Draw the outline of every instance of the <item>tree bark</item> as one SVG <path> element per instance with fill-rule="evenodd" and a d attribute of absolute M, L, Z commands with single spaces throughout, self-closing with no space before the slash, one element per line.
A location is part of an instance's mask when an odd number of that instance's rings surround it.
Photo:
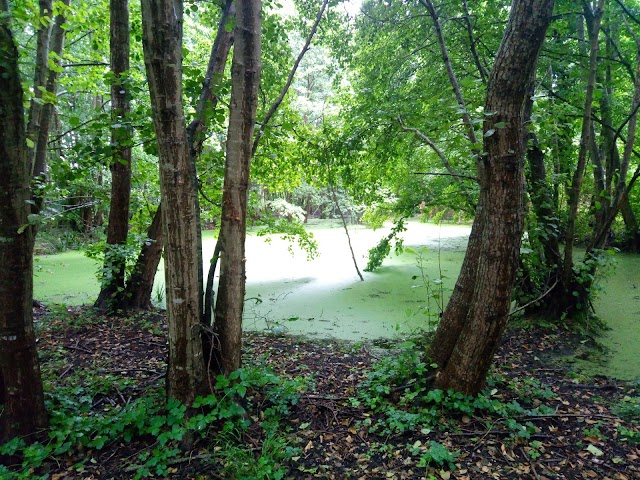
<path fill-rule="evenodd" d="M 190 153 L 194 167 L 201 153 L 206 131 L 208 114 L 216 108 L 218 100 L 214 87 L 222 77 L 230 49 L 233 42 L 233 31 L 229 32 L 226 28 L 228 19 L 233 13 L 233 6 L 232 1 L 228 0 L 223 10 L 216 37 L 213 44 L 202 90 L 196 110 L 195 117 L 187 128 Z M 147 309 L 151 307 L 151 297 L 154 279 L 162 252 L 163 240 L 161 236 L 162 226 L 160 210 L 158 210 L 147 233 L 147 242 L 143 246 L 137 260 L 132 276 L 127 285 L 124 302 L 122 308 L 138 308 Z M 210 314 L 209 320 L 204 323 L 210 327 Z"/>
<path fill-rule="evenodd" d="M 481 389 L 498 343 L 507 323 L 513 285 L 518 264 L 524 213 L 523 199 L 524 189 L 523 163 L 525 152 L 525 102 L 535 75 L 536 62 L 553 10 L 554 0 L 513 0 L 509 21 L 489 79 L 485 110 L 497 113 L 484 121 L 484 156 L 481 160 L 484 169 L 478 208 L 478 217 L 474 223 L 472 249 L 466 254 L 461 277 L 458 281 L 454 293 L 456 297 L 448 306 L 433 343 L 432 354 L 438 365 L 435 388 L 450 389 L 472 395 Z M 463 307 L 460 303 L 461 298 L 471 300 Z M 438 342 L 438 337 L 447 341 L 442 347 Z"/>
<path fill-rule="evenodd" d="M 122 248 L 127 243 L 131 189 L 131 129 L 128 125 L 128 117 L 130 110 L 128 86 L 128 78 L 130 47 L 130 31 L 128 5 L 128 0 L 110 0 L 110 11 L 111 93 L 111 113 L 112 127 L 111 134 L 112 158 L 110 167 L 111 173 L 111 186 L 110 205 L 101 290 L 94 305 L 95 308 L 112 312 L 120 308 L 126 301 L 124 297 L 126 268 L 126 255 Z"/>
<path fill-rule="evenodd" d="M 0 392 L 0 403 L 5 404 L 0 416 L 0 437 L 6 439 L 20 435 L 31 435 L 46 427 L 48 422 L 44 404 L 43 390 L 37 354 L 33 324 L 33 229 L 28 225 L 29 203 L 31 199 L 31 166 L 26 148 L 26 136 L 23 107 L 23 95 L 18 66 L 18 54 L 9 25 L 8 12 L 3 12 L 0 21 L 0 384 L 3 388 Z"/>
<path fill-rule="evenodd" d="M 127 284 L 123 298 L 122 309 L 143 309 L 147 310 L 152 308 L 151 298 L 156 274 L 161 259 L 163 247 L 162 222 L 162 204 L 160 204 L 153 217 L 152 222 L 147 231 L 146 239 L 142 246 L 132 273 Z"/>
<path fill-rule="evenodd" d="M 162 211 L 163 234 L 165 242 L 165 277 L 167 312 L 169 327 L 169 359 L 167 381 L 167 396 L 187 404 L 191 404 L 204 385 L 204 366 L 200 336 L 201 302 L 199 283 L 199 269 L 198 238 L 200 231 L 197 223 L 195 178 L 190 156 L 187 131 L 182 100 L 182 27 L 183 5 L 181 0 L 142 0 L 143 38 L 144 55 L 151 100 L 153 120 L 159 151 L 160 185 L 163 206 Z"/>
<path fill-rule="evenodd" d="M 261 37 L 260 0 L 236 0 L 237 24 L 232 69 L 232 92 L 226 150 L 226 157 L 220 238 L 221 244 L 221 270 L 214 319 L 214 332 L 218 341 L 215 346 L 213 367 L 216 371 L 228 374 L 241 366 L 241 351 L 242 317 L 245 289 L 245 249 L 247 196 L 249 184 L 250 161 L 252 156 L 252 140 L 256 116 L 257 96 L 261 71 Z"/>

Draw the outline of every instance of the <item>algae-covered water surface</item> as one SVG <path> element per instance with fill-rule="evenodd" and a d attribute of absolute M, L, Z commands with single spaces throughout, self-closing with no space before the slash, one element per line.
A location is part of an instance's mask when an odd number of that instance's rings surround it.
<path fill-rule="evenodd" d="M 247 248 L 247 299 L 245 323 L 248 328 L 262 329 L 270 327 L 295 333 L 316 336 L 329 336 L 350 340 L 364 340 L 391 336 L 396 333 L 424 327 L 439 314 L 438 304 L 445 300 L 459 272 L 469 231 L 467 226 L 437 226 L 415 222 L 402 236 L 406 249 L 404 253 L 392 256 L 374 273 L 363 272 L 364 281 L 359 280 L 342 226 L 313 230 L 319 245 L 320 255 L 312 261 L 305 261 L 303 252 L 290 254 L 286 242 L 275 238 L 269 243 L 256 243 Z M 389 232 L 387 228 L 374 231 L 360 226 L 349 230 L 355 258 L 361 271 L 365 268 L 368 249 Z"/>
<path fill-rule="evenodd" d="M 589 369 L 596 373 L 626 379 L 635 379 L 640 378 L 640 255 L 619 254 L 615 257 L 615 265 L 612 271 L 603 282 L 602 289 L 594 303 L 597 314 L 604 320 L 611 329 L 605 333 L 601 339 L 604 346 L 609 350 L 609 354 L 604 356 L 600 364 L 591 365 Z"/>
<path fill-rule="evenodd" d="M 246 329 L 270 330 L 318 337 L 331 337 L 356 341 L 391 337 L 397 334 L 428 327 L 437 317 L 440 305 L 447 300 L 459 272 L 470 227 L 453 225 L 439 225 L 410 222 L 402 236 L 406 248 L 403 254 L 390 256 L 375 273 L 362 272 L 365 281 L 359 281 L 344 230 L 338 223 L 323 223 L 309 226 L 319 245 L 319 256 L 311 261 L 295 246 L 275 235 L 269 241 L 251 234 L 247 240 L 247 288 L 244 325 Z M 612 328 L 601 340 L 611 351 L 602 361 L 589 366 L 591 372 L 629 379 L 640 377 L 640 367 L 636 361 L 640 356 L 640 255 L 622 255 L 617 256 L 617 268 L 603 281 L 603 289 L 595 304 L 598 313 Z M 76 305 L 93 302 L 99 290 L 95 274 L 99 267 L 97 263 L 83 256 L 81 252 L 69 252 L 58 255 L 40 257 L 36 260 L 35 297 L 43 301 Z M 350 226 L 350 232 L 355 258 L 361 271 L 365 268 L 367 251 L 389 232 L 388 227 L 374 231 L 361 226 Z M 205 232 L 203 244 L 206 268 L 216 241 L 210 232 Z M 156 279 L 157 300 L 162 303 L 164 283 L 162 267 Z"/>

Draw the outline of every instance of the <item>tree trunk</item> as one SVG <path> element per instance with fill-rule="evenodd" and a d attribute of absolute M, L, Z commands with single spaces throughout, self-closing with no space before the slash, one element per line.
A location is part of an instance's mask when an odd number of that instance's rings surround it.
<path fill-rule="evenodd" d="M 584 7 L 589 31 L 589 73 L 587 81 L 582 129 L 577 163 L 568 194 L 568 215 L 565 236 L 565 245 L 562 278 L 563 297 L 560 303 L 563 310 L 572 309 L 575 299 L 572 294 L 575 286 L 575 281 L 573 267 L 573 251 L 577 214 L 588 149 L 590 145 L 593 99 L 597 73 L 599 41 L 598 40 L 603 11 L 604 0 L 599 0 L 596 10 L 591 13 L 589 5 L 585 3 Z"/>
<path fill-rule="evenodd" d="M 48 67 L 49 49 L 52 8 L 52 0 L 39 0 L 38 33 L 37 33 L 35 62 L 33 86 L 33 98 L 30 105 L 26 136 L 29 142 L 27 149 L 28 155 L 28 161 L 32 169 L 35 164 L 36 146 L 38 142 L 39 136 L 41 113 L 43 108 L 42 95 L 46 86 Z M 33 170 L 30 170 L 30 174 L 33 175 Z"/>
<path fill-rule="evenodd" d="M 222 254 L 218 296 L 215 307 L 214 330 L 218 340 L 214 354 L 214 369 L 223 373 L 230 373 L 241 366 L 242 317 L 245 289 L 245 260 L 246 212 L 253 135 L 256 115 L 257 95 L 261 70 L 260 58 L 261 42 L 260 0 L 236 0 L 237 24 L 232 69 L 232 93 L 226 151 L 226 157 L 220 238 Z"/>
<path fill-rule="evenodd" d="M 54 103 L 48 102 L 41 106 L 41 111 L 39 115 L 39 123 L 37 131 L 37 140 L 33 159 L 32 174 L 35 177 L 40 177 L 40 181 L 44 181 L 47 163 L 47 157 L 49 150 L 49 136 L 50 128 L 54 115 Z M 48 95 L 55 97 L 57 90 L 59 73 L 58 69 L 64 46 L 66 30 L 63 26 L 67 21 L 64 14 L 59 14 L 55 17 L 51 31 L 48 56 L 53 53 L 57 60 L 53 60 L 57 68 L 47 68 L 47 78 L 45 87 Z M 36 206 L 38 211 L 42 204 L 43 199 L 41 194 L 36 194 Z M 63 0 L 63 6 L 69 6 L 71 0 Z"/>
<path fill-rule="evenodd" d="M 217 106 L 218 98 L 214 87 L 220 82 L 233 40 L 233 31 L 227 31 L 227 22 L 229 17 L 233 12 L 232 0 L 228 0 L 223 10 L 216 37 L 213 44 L 202 90 L 194 119 L 187 128 L 190 153 L 194 167 L 201 152 L 208 123 L 208 116 Z M 153 283 L 162 251 L 162 223 L 160 210 L 158 210 L 147 233 L 148 240 L 142 248 L 137 260 L 132 276 L 127 285 L 122 308 L 138 308 L 147 309 L 151 307 L 151 298 Z"/>
<path fill-rule="evenodd" d="M 195 178 L 190 156 L 182 98 L 182 25 L 183 5 L 181 0 L 142 0 L 143 38 L 144 55 L 151 100 L 153 120 L 159 151 L 160 185 L 163 206 L 162 211 L 163 235 L 165 243 L 165 276 L 167 312 L 169 327 L 169 359 L 167 381 L 167 396 L 190 405 L 203 387 L 204 367 L 200 335 L 201 303 L 199 284 L 199 269 L 198 238 L 200 231 L 197 223 Z"/>
<path fill-rule="evenodd" d="M 467 0 L 463 0 L 462 2 L 464 10 L 464 18 L 463 16 L 464 24 L 466 29 L 469 42 L 469 47 L 472 54 L 473 59 L 483 84 L 487 84 L 486 83 L 488 76 L 487 70 L 482 63 L 478 54 L 476 46 L 477 40 L 474 36 L 471 21 L 471 17 L 468 6 Z"/>
<path fill-rule="evenodd" d="M 625 225 L 626 233 L 626 237 L 625 242 L 628 250 L 635 252 L 640 251 L 640 226 L 627 196 L 622 199 L 622 203 L 620 209 Z"/>
<path fill-rule="evenodd" d="M 553 207 L 553 193 L 547 182 L 546 168 L 544 162 L 544 153 L 540 148 L 534 133 L 530 135 L 531 144 L 527 153 L 527 157 L 530 168 L 530 196 L 533 209 L 543 233 L 539 239 L 542 245 L 544 256 L 542 260 L 547 268 L 554 272 L 552 276 L 555 277 L 561 265 L 562 259 L 560 249 L 559 234 L 559 219 Z"/>
<path fill-rule="evenodd" d="M 462 112 L 462 116 L 463 122 L 467 130 L 467 137 L 472 145 L 472 149 L 475 153 L 478 142 L 475 132 L 475 128 L 469 113 L 459 84 L 449 57 L 448 50 L 442 31 L 441 23 L 439 17 L 432 0 L 420 0 L 427 10 L 432 19 L 434 26 L 436 35 L 441 52 L 442 59 L 445 66 L 450 83 L 455 95 L 459 107 Z"/>
<path fill-rule="evenodd" d="M 127 284 L 124 295 L 122 309 L 143 309 L 147 310 L 152 308 L 151 298 L 156 274 L 161 259 L 163 247 L 162 224 L 162 204 L 160 204 L 147 231 L 145 242 L 143 244 L 135 266 Z"/>
<path fill-rule="evenodd" d="M 227 0 L 223 8 L 216 36 L 211 51 L 203 86 L 196 109 L 196 115 L 188 127 L 188 132 L 191 155 L 195 163 L 201 154 L 209 117 L 218 105 L 218 97 L 215 88 L 221 83 L 229 53 L 233 42 L 233 30 L 228 30 L 228 19 L 235 14 L 233 0 Z"/>
<path fill-rule="evenodd" d="M 29 203 L 31 196 L 30 180 L 31 168 L 26 149 L 26 133 L 24 124 L 23 93 L 18 70 L 18 54 L 9 26 L 9 18 L 3 10 L 0 22 L 0 306 L 0 383 L 3 387 L 0 393 L 0 403 L 4 404 L 0 419 L 0 435 L 6 439 L 20 435 L 30 435 L 48 426 L 33 326 L 33 229 L 28 225 Z"/>
<path fill-rule="evenodd" d="M 485 111 L 497 112 L 484 121 L 484 147 L 483 168 L 477 218 L 472 231 L 472 248 L 466 254 L 461 277 L 456 284 L 455 302 L 448 305 L 432 347 L 433 356 L 439 367 L 435 382 L 435 388 L 451 389 L 467 394 L 476 394 L 482 387 L 500 337 L 506 326 L 518 262 L 524 212 L 523 200 L 524 190 L 523 164 L 525 152 L 525 102 L 535 75 L 536 62 L 553 10 L 553 0 L 513 0 L 509 21 L 489 79 Z M 443 349 L 437 341 L 438 336 L 447 340 Z M 470 299 L 464 309 L 460 303 L 461 299 Z M 459 331 L 452 348 L 452 335 Z"/>
<path fill-rule="evenodd" d="M 129 216 L 129 208 L 131 192 L 131 129 L 127 126 L 130 109 L 128 86 L 128 79 L 130 44 L 130 36 L 128 0 L 110 0 L 110 41 L 111 63 L 111 111 L 112 127 L 111 134 L 112 158 L 110 167 L 111 173 L 111 197 L 107 233 L 107 244 L 105 250 L 105 259 L 101 289 L 94 306 L 102 310 L 113 311 L 121 307 L 125 302 L 123 294 L 125 289 L 126 255 L 122 247 L 127 243 Z"/>

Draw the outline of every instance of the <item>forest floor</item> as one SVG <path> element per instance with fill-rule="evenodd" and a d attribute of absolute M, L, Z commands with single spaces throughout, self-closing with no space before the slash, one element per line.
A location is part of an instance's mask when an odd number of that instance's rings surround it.
<path fill-rule="evenodd" d="M 280 472 L 263 478 L 388 479 L 640 479 L 640 428 L 638 423 L 640 384 L 598 377 L 588 378 L 571 371 L 559 358 L 584 347 L 584 340 L 565 332 L 513 329 L 505 337 L 495 359 L 491 385 L 484 397 L 501 405 L 522 405 L 528 413 L 498 415 L 479 408 L 465 409 L 463 400 L 436 411 L 439 416 L 438 425 L 428 429 L 411 415 L 420 399 L 408 404 L 401 390 L 409 385 L 379 388 L 381 409 L 363 397 L 372 366 L 384 358 L 394 358 L 400 345 L 338 342 L 333 340 L 309 341 L 301 338 L 251 333 L 245 336 L 245 364 L 266 365 L 284 377 L 305 379 L 295 402 L 283 416 L 280 429 L 292 454 L 281 458 Z M 90 394 L 91 411 L 114 409 L 130 404 L 150 390 L 163 388 L 166 353 L 165 321 L 162 312 L 145 313 L 125 320 L 101 317 L 76 308 L 54 314 L 42 310 L 35 313 L 39 326 L 39 347 L 48 388 L 54 390 L 96 374 L 106 380 L 101 392 Z M 157 439 L 147 437 L 108 442 L 99 449 L 85 448 L 43 463 L 51 479 L 132 479 L 141 453 L 149 450 Z M 171 460 L 166 477 L 202 479 L 235 478 L 224 466 L 235 459 L 216 455 L 220 447 L 209 449 L 209 438 L 196 439 L 191 451 Z M 249 426 L 242 434 L 241 442 L 249 447 L 256 461 L 270 461 L 264 433 L 258 426 L 265 407 L 258 393 L 247 393 L 246 407 Z M 119 382 L 108 383 L 116 375 Z"/>

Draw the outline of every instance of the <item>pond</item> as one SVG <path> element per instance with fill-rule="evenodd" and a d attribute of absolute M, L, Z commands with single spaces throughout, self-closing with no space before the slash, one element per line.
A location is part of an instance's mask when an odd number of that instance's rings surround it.
<path fill-rule="evenodd" d="M 320 255 L 310 262 L 297 247 L 274 235 L 268 243 L 263 237 L 249 235 L 247 242 L 247 289 L 244 324 L 247 330 L 270 329 L 275 332 L 286 332 L 318 338 L 330 337 L 355 341 L 388 338 L 420 328 L 427 328 L 437 317 L 440 305 L 447 299 L 454 284 L 463 258 L 470 226 L 442 225 L 408 222 L 408 231 L 402 234 L 407 251 L 397 256 L 392 254 L 375 273 L 362 272 L 365 280 L 361 282 L 355 270 L 344 229 L 336 222 L 314 222 L 309 226 L 318 242 Z M 611 352 L 597 362 L 586 365 L 590 373 L 632 379 L 640 377 L 640 366 L 637 361 L 640 356 L 640 256 L 621 254 L 616 257 L 616 268 L 603 282 L 602 291 L 595 303 L 596 311 L 612 327 L 601 340 Z M 43 301 L 76 305 L 93 302 L 99 291 L 95 275 L 98 265 L 78 252 L 36 258 L 35 297 Z M 373 231 L 362 226 L 349 226 L 351 240 L 360 270 L 365 268 L 367 251 L 389 232 L 389 227 Z M 211 232 L 205 232 L 203 245 L 206 265 L 214 247 L 215 240 Z M 162 269 L 158 272 L 154 300 L 162 305 L 164 281 Z"/>

